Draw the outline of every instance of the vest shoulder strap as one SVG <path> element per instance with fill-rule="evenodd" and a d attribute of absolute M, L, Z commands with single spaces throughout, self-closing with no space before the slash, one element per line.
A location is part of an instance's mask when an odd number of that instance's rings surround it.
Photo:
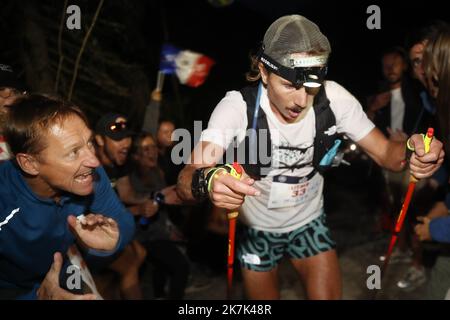
<path fill-rule="evenodd" d="M 330 106 L 330 102 L 323 86 L 315 98 L 317 102 L 314 106 L 315 118 L 316 125 L 315 123 L 316 132 L 314 140 L 314 145 L 313 165 L 321 174 L 330 166 L 321 166 L 320 161 L 325 155 L 334 145 L 337 137 L 336 126 L 336 118 Z"/>
<path fill-rule="evenodd" d="M 254 130 L 254 140 L 250 142 L 250 138 L 247 134 L 244 141 L 243 140 L 245 151 L 245 161 L 242 165 L 248 175 L 255 179 L 259 179 L 265 176 L 264 171 L 270 169 L 271 165 L 271 161 L 264 163 L 260 158 L 261 153 L 265 153 L 268 159 L 270 159 L 272 148 L 271 137 L 266 115 L 263 109 L 256 105 L 257 94 L 258 90 L 258 85 L 250 86 L 241 89 L 240 91 L 247 106 L 247 133 L 249 129 Z M 261 150 L 262 145 L 259 138 L 264 135 L 260 134 L 264 129 L 266 136 L 265 150 Z M 255 120 L 255 112 L 258 112 Z"/>

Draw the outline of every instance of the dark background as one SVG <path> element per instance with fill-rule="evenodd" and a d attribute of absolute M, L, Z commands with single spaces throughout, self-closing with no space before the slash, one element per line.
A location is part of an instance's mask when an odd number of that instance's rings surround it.
<path fill-rule="evenodd" d="M 415 29 L 435 19 L 449 20 L 444 2 L 432 0 L 419 2 L 381 1 L 237 0 L 226 6 L 215 6 L 206 0 L 177 1 L 173 0 L 134 1 L 106 0 L 104 4 L 82 57 L 73 100 L 86 110 L 93 122 L 106 110 L 114 110 L 127 114 L 138 127 L 151 91 L 155 87 L 161 46 L 165 41 L 181 48 L 200 52 L 212 57 L 216 62 L 205 84 L 198 88 L 192 88 L 180 85 L 175 77 L 170 76 L 165 79 L 163 111 L 164 116 L 176 120 L 179 126 L 191 128 L 194 120 L 207 121 L 211 111 L 227 90 L 238 89 L 245 84 L 245 73 L 248 67 L 250 53 L 256 50 L 268 26 L 277 18 L 286 14 L 301 14 L 318 24 L 331 43 L 332 51 L 329 68 L 329 78 L 342 84 L 364 104 L 366 95 L 374 92 L 381 77 L 380 68 L 380 53 L 389 46 L 405 44 L 405 38 Z M 2 38 L 0 45 L 0 61 L 12 64 L 19 73 L 21 79 L 31 91 L 55 92 L 55 81 L 58 64 L 58 35 L 64 1 L 2 0 L 0 12 L 0 27 Z M 81 9 L 82 29 L 73 31 L 63 28 L 61 47 L 64 58 L 57 93 L 63 97 L 67 96 L 75 62 L 82 40 L 88 29 L 99 1 L 89 0 L 70 0 L 68 4 L 78 4 Z M 370 30 L 366 27 L 367 7 L 375 3 L 381 8 L 381 30 Z"/>

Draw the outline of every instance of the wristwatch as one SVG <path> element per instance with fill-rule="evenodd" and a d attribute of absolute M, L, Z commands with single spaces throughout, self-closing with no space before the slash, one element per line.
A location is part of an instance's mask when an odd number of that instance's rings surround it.
<path fill-rule="evenodd" d="M 191 189 L 193 197 L 197 200 L 203 200 L 207 198 L 208 196 L 208 188 L 207 183 L 208 185 L 205 175 L 205 170 L 211 168 L 200 168 L 195 170 L 192 178 Z"/>
<path fill-rule="evenodd" d="M 165 204 L 165 198 L 164 194 L 159 191 L 155 192 L 152 192 L 150 198 L 151 199 L 157 203 L 160 206 L 164 204 Z"/>

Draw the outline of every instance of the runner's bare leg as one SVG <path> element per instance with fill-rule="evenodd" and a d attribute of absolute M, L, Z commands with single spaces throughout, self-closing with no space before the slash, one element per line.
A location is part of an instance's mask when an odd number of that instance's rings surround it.
<path fill-rule="evenodd" d="M 243 278 L 245 293 L 247 298 L 251 300 L 276 300 L 280 298 L 278 282 L 278 266 L 270 271 L 264 272 L 250 270 L 246 268 L 241 268 Z"/>
<path fill-rule="evenodd" d="M 297 271 L 305 287 L 308 299 L 313 300 L 321 300 L 342 299 L 342 284 L 340 268 L 335 249 L 308 258 L 300 259 L 291 259 L 292 264 Z"/>

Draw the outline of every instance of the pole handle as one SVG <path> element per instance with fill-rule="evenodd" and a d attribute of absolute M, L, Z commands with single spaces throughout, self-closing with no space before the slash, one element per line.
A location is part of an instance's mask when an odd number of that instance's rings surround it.
<path fill-rule="evenodd" d="M 241 178 L 242 174 L 242 168 L 240 164 L 236 162 L 235 161 L 232 165 L 232 167 L 229 173 L 230 175 L 239 180 Z M 228 220 L 235 219 L 236 219 L 238 215 L 238 211 L 235 211 L 227 213 Z"/>
<path fill-rule="evenodd" d="M 425 153 L 428 153 L 430 150 L 431 143 L 433 139 L 434 135 L 434 129 L 430 127 L 431 128 L 428 128 L 427 132 L 424 136 L 422 133 L 424 144 Z M 410 182 L 416 183 L 419 180 L 412 175 L 410 175 Z M 408 148 L 410 148 L 409 146 L 408 144 Z"/>
<path fill-rule="evenodd" d="M 434 129 L 432 128 L 428 128 L 427 133 L 424 137 L 425 154 L 426 152 L 427 154 L 430 150 L 430 146 L 434 135 Z"/>

